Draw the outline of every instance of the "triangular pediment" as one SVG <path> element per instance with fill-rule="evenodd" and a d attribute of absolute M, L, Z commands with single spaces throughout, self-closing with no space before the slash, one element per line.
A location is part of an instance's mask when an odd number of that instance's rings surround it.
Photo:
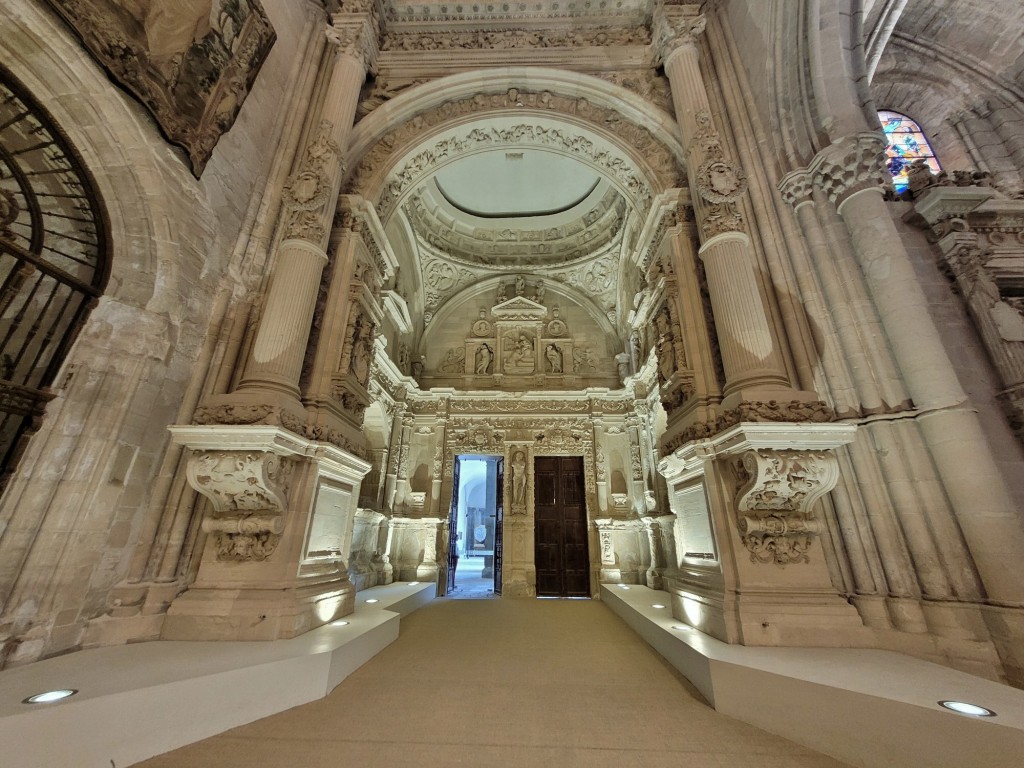
<path fill-rule="evenodd" d="M 513 319 L 517 320 L 528 319 L 544 319 L 548 313 L 548 309 L 544 306 L 523 296 L 515 296 L 493 307 L 491 311 L 492 317 L 496 320 Z"/>

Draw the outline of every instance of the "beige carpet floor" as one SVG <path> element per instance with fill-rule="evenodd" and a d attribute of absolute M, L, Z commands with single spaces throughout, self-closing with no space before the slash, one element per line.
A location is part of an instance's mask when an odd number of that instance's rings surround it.
<path fill-rule="evenodd" d="M 479 766 L 679 768 L 842 768 L 842 763 L 712 711 L 696 690 L 603 604 L 597 601 L 524 600 L 436 600 L 402 620 L 400 638 L 338 686 L 329 696 L 138 764 L 147 768 L 339 768 L 351 766 Z"/>

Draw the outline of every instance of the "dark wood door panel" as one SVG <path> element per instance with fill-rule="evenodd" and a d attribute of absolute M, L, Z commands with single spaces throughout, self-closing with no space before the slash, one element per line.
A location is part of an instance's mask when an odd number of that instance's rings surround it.
<path fill-rule="evenodd" d="M 588 530 L 585 505 L 583 468 L 582 457 L 537 457 L 535 465 L 535 561 L 537 577 L 537 595 L 542 596 L 589 596 L 589 573 Z"/>

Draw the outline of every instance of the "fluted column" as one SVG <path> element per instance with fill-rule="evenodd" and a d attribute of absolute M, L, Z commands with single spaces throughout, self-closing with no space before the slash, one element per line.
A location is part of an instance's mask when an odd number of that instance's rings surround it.
<path fill-rule="evenodd" d="M 705 19 L 690 6 L 657 6 L 654 16 L 654 43 L 663 59 L 665 71 L 669 77 L 675 110 L 687 156 L 687 165 L 702 245 L 699 252 L 704 265 L 725 375 L 726 408 L 751 400 L 815 399 L 813 393 L 798 393 L 791 387 L 766 309 L 757 274 L 758 264 L 739 203 L 748 188 L 744 170 L 727 158 L 713 119 L 699 64 L 699 54 L 695 39 L 704 29 Z"/>
<path fill-rule="evenodd" d="M 299 166 L 285 187 L 280 224 L 282 233 L 271 280 L 253 346 L 238 391 L 275 391 L 295 398 L 299 396 L 299 380 L 323 269 L 327 262 L 326 248 L 340 188 L 345 150 L 354 120 L 360 90 L 376 50 L 377 31 L 372 14 L 337 14 L 328 34 L 328 45 L 333 58 L 330 77 L 319 111 L 311 116 L 308 125 L 308 138 Z"/>

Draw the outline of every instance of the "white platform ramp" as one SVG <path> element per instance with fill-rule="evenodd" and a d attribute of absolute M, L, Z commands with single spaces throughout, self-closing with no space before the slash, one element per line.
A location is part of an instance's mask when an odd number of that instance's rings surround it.
<path fill-rule="evenodd" d="M 345 617 L 346 626 L 324 626 L 293 639 L 270 642 L 151 642 L 87 650 L 0 672 L 0 765 L 8 768 L 120 768 L 275 713 L 326 696 L 342 680 L 398 637 L 400 618 L 432 600 L 437 591 L 433 582 L 416 584 L 400 583 L 368 589 L 357 593 L 355 613 Z M 20 702 L 38 692 L 62 688 L 78 689 L 76 696 L 55 704 L 29 705 Z"/>

